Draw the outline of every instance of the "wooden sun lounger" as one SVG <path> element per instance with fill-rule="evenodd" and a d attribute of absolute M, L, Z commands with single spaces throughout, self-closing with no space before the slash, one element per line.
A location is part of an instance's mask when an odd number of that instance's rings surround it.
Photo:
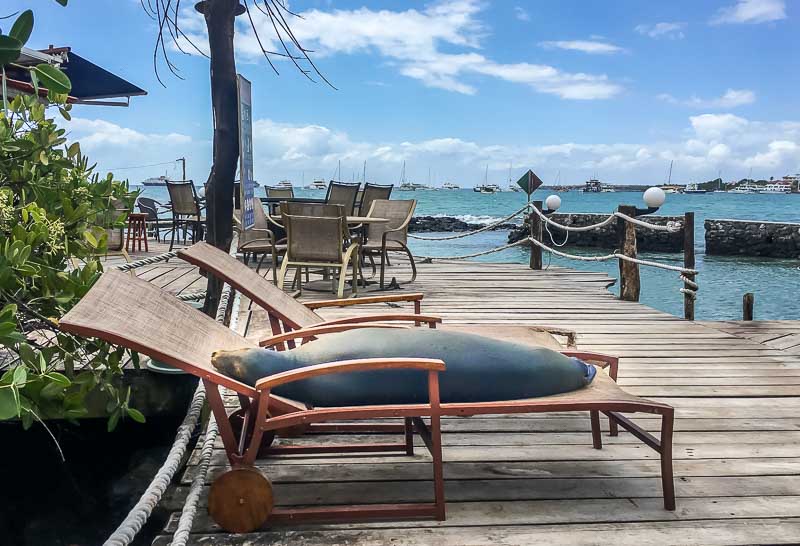
<path fill-rule="evenodd" d="M 302 304 L 240 261 L 213 246 L 202 241 L 178 252 L 178 257 L 223 280 L 242 293 L 268 312 L 272 330 L 275 335 L 306 328 L 346 324 L 385 322 L 412 322 L 416 325 L 426 324 L 433 328 L 442 321 L 440 317 L 421 314 L 421 303 L 424 295 L 420 293 L 398 294 L 318 301 Z M 314 309 L 325 307 L 394 302 L 414 302 L 414 314 L 374 314 L 327 321 L 317 314 Z M 276 346 L 277 350 L 283 350 L 284 346 Z M 294 348 L 291 342 L 287 347 Z"/>
<path fill-rule="evenodd" d="M 83 336 L 95 337 L 126 347 L 179 368 L 202 379 L 232 469 L 215 479 L 209 493 L 209 514 L 228 532 L 248 532 L 267 524 L 313 520 L 339 521 L 344 520 L 417 518 L 445 519 L 444 485 L 440 417 L 456 415 L 590 411 L 593 446 L 601 449 L 599 414 L 603 412 L 661 455 L 662 483 L 665 507 L 672 510 L 675 504 L 672 470 L 673 407 L 627 394 L 615 384 L 617 358 L 603 355 L 570 351 L 564 353 L 599 362 L 610 370 L 610 376 L 600 371 L 591 386 L 571 393 L 534 399 L 464 404 L 439 403 L 439 373 L 446 370 L 444 361 L 412 358 L 367 359 L 326 363 L 264 377 L 253 387 L 221 374 L 210 364 L 213 351 L 257 346 L 251 342 L 146 281 L 113 270 L 104 273 L 89 292 L 59 323 L 62 330 Z M 275 508 L 271 483 L 254 466 L 256 459 L 278 453 L 397 452 L 413 454 L 413 433 L 421 436 L 433 459 L 433 502 L 427 503 L 291 508 Z M 429 402 L 424 404 L 315 408 L 273 416 L 271 390 L 280 385 L 320 375 L 396 368 L 417 369 L 428 373 Z M 405 441 L 396 443 L 331 446 L 270 447 L 274 431 L 288 427 L 343 420 L 363 420 L 390 417 L 404 417 L 404 425 L 393 430 L 403 431 Z M 663 416 L 660 440 L 620 414 L 624 412 L 645 412 Z M 229 416 L 224 406 L 220 386 L 237 392 L 242 407 Z M 319 335 L 306 332 L 295 332 L 297 338 Z"/>

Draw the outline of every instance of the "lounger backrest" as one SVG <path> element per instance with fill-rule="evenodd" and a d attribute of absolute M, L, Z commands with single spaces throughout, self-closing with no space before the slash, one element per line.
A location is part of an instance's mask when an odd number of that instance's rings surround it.
<path fill-rule="evenodd" d="M 238 260 L 221 250 L 204 242 L 200 242 L 190 247 L 178 251 L 178 257 L 223 280 L 244 294 L 258 305 L 274 315 L 294 329 L 310 326 L 324 321 L 321 317 L 278 288 L 272 283 Z"/>
<path fill-rule="evenodd" d="M 210 364 L 213 351 L 256 347 L 256 345 L 199 311 L 152 284 L 117 270 L 109 270 L 102 275 L 91 289 L 59 322 L 59 327 L 64 331 L 86 337 L 96 337 L 116 345 L 123 346 L 229 388 L 239 393 L 251 396 L 255 395 L 255 389 L 220 373 Z"/>

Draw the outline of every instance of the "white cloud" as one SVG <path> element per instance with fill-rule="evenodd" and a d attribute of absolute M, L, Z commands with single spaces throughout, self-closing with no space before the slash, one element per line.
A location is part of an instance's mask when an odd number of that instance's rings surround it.
<path fill-rule="evenodd" d="M 571 41 L 548 41 L 540 42 L 539 46 L 549 49 L 553 48 L 578 51 L 590 54 L 611 54 L 625 52 L 624 48 L 614 45 L 609 43 L 591 40 L 575 40 Z"/>
<path fill-rule="evenodd" d="M 784 162 L 794 160 L 795 162 L 800 155 L 800 146 L 796 141 L 776 140 L 769 143 L 767 152 L 758 153 L 745 159 L 743 163 L 746 167 L 766 169 L 775 169 L 780 167 Z"/>
<path fill-rule="evenodd" d="M 606 180 L 621 183 L 652 183 L 663 182 L 652 173 L 661 173 L 666 162 L 674 160 L 678 182 L 691 178 L 714 177 L 720 168 L 731 178 L 743 176 L 753 166 L 755 176 L 780 176 L 788 172 L 796 172 L 800 166 L 800 122 L 759 122 L 726 113 L 691 116 L 682 138 L 653 142 L 584 143 L 566 142 L 532 146 L 477 142 L 455 137 L 443 137 L 408 142 L 370 142 L 353 139 L 347 133 L 315 125 L 294 125 L 259 119 L 255 126 L 256 172 L 268 172 L 277 181 L 281 176 L 296 179 L 302 171 L 308 181 L 313 176 L 330 178 L 341 159 L 343 178 L 358 177 L 363 161 L 367 161 L 368 179 L 383 182 L 397 182 L 403 161 L 412 180 L 426 180 L 428 167 L 438 174 L 433 182 L 452 180 L 468 185 L 481 181 L 484 167 L 489 164 L 490 177 L 505 180 L 509 163 L 522 168 L 532 168 L 547 181 L 560 170 L 566 183 L 579 183 L 596 170 Z"/>
<path fill-rule="evenodd" d="M 515 6 L 514 11 L 515 16 L 518 20 L 526 22 L 530 20 L 530 16 L 528 12 L 523 7 L 519 6 Z"/>
<path fill-rule="evenodd" d="M 181 173 L 176 162 L 165 164 L 178 157 L 187 157 L 188 176 L 197 180 L 206 181 L 210 164 L 210 142 L 198 141 L 187 135 L 179 133 L 162 133 L 144 132 L 100 119 L 92 119 L 73 117 L 71 121 L 65 124 L 68 140 L 80 142 L 82 151 L 89 159 L 90 163 L 97 163 L 97 172 L 104 174 L 112 169 L 118 179 L 128 179 L 132 182 L 138 182 L 149 177 L 167 174 L 180 179 Z M 148 166 L 143 168 L 128 168 L 128 167 Z"/>
<path fill-rule="evenodd" d="M 726 24 L 738 24 L 745 23 L 754 24 L 781 20 L 786 18 L 785 8 L 785 4 L 784 0 L 738 0 L 736 4 L 719 9 L 709 22 L 711 25 Z"/>
<path fill-rule="evenodd" d="M 660 183 L 669 160 L 675 161 L 673 180 L 681 182 L 714 178 L 721 169 L 726 179 L 741 178 L 752 168 L 754 176 L 767 178 L 800 171 L 800 121 L 762 122 L 727 113 L 706 113 L 689 117 L 687 127 L 672 138 L 647 142 L 618 142 L 606 143 L 560 142 L 531 145 L 475 141 L 448 135 L 412 141 L 393 140 L 375 141 L 355 138 L 345 131 L 316 124 L 297 124 L 261 119 L 254 121 L 255 177 L 262 183 L 273 183 L 285 178 L 299 183 L 303 176 L 307 183 L 314 178 L 332 179 L 341 160 L 343 179 L 358 178 L 366 160 L 368 180 L 396 184 L 403 162 L 407 163 L 408 178 L 413 181 L 425 181 L 430 167 L 434 184 L 449 180 L 469 186 L 481 182 L 487 164 L 493 181 L 505 182 L 510 162 L 520 170 L 532 167 L 545 181 L 553 180 L 559 170 L 564 183 L 578 184 L 596 172 L 602 179 L 615 183 Z M 74 118 L 68 125 L 70 140 L 79 140 L 90 161 L 98 163 L 100 173 L 113 168 L 158 163 L 186 155 L 190 177 L 197 181 L 206 180 L 211 160 L 211 144 L 182 134 L 145 132 L 97 119 Z M 136 182 L 148 177 L 168 174 L 179 177 L 179 170 L 171 165 L 115 171 L 116 176 Z"/>
<path fill-rule="evenodd" d="M 291 21 L 293 33 L 304 46 L 314 51 L 314 59 L 321 61 L 327 76 L 336 79 L 333 70 L 324 66 L 324 58 L 340 54 L 374 54 L 386 59 L 404 76 L 418 80 L 427 86 L 467 94 L 477 93 L 478 75 L 527 85 L 536 91 L 570 99 L 604 99 L 619 94 L 621 86 L 608 80 L 605 75 L 566 72 L 548 65 L 523 62 L 513 63 L 500 63 L 480 53 L 481 43 L 487 32 L 478 15 L 485 5 L 477 0 L 446 0 L 429 5 L 422 10 L 410 9 L 404 11 L 374 10 L 364 7 L 358 9 L 325 11 L 314 9 L 303 12 L 302 17 Z M 262 53 L 256 36 L 246 18 L 239 18 L 237 22 L 236 45 L 238 55 L 244 62 L 261 62 Z M 187 7 L 182 18 L 183 29 L 195 43 L 206 44 L 203 20 Z M 274 41 L 274 31 L 267 17 L 257 10 L 250 11 L 262 42 L 267 50 L 277 50 L 281 47 Z"/>
<path fill-rule="evenodd" d="M 186 144 L 192 140 L 189 136 L 178 133 L 144 133 L 103 120 L 97 119 L 93 120 L 82 118 L 73 118 L 68 125 L 71 138 L 80 140 L 83 151 L 103 147 L 124 146 L 128 147 L 135 146 L 153 146 Z"/>
<path fill-rule="evenodd" d="M 640 34 L 653 38 L 683 39 L 685 36 L 683 31 L 688 27 L 687 23 L 683 22 L 660 22 L 653 24 L 640 24 L 633 29 Z"/>
<path fill-rule="evenodd" d="M 756 99 L 755 91 L 744 89 L 727 89 L 725 93 L 719 97 L 708 99 L 704 99 L 694 96 L 685 100 L 681 100 L 669 94 L 661 94 L 656 97 L 671 104 L 679 104 L 696 108 L 713 109 L 729 109 L 748 104 L 754 103 Z"/>

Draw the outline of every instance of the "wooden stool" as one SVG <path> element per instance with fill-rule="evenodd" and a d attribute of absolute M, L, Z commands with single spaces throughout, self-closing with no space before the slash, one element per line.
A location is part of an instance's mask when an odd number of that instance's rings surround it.
<path fill-rule="evenodd" d="M 149 216 L 145 213 L 129 213 L 128 218 L 128 223 L 126 241 L 125 247 L 127 251 L 141 250 L 142 242 L 144 242 L 144 250 L 149 252 L 146 229 L 146 221 Z"/>

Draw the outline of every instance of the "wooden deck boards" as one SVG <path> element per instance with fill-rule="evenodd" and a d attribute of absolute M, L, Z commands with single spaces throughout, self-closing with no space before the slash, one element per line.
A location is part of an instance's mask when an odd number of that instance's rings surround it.
<path fill-rule="evenodd" d="M 617 439 L 604 435 L 604 450 L 592 450 L 588 416 L 567 413 L 443 419 L 448 521 L 390 522 L 283 527 L 242 535 L 225 534 L 208 519 L 202 500 L 189 543 L 229 545 L 308 545 L 349 544 L 417 546 L 431 544 L 455 545 L 576 544 L 713 544 L 796 543 L 800 534 L 800 343 L 800 322 L 687 322 L 640 304 L 619 301 L 604 288 L 613 280 L 601 274 L 554 268 L 536 273 L 520 265 L 472 263 L 421 264 L 418 280 L 404 290 L 424 292 L 423 312 L 442 316 L 447 324 L 550 325 L 578 331 L 578 347 L 621 355 L 620 382 L 628 391 L 676 406 L 674 446 L 677 510 L 669 513 L 661 507 L 657 454 L 623 432 Z M 258 464 L 274 483 L 278 504 L 305 505 L 358 502 L 408 502 L 432 498 L 429 457 L 423 448 L 414 455 L 370 455 L 278 457 Z M 179 515 L 180 502 L 198 468 L 196 451 L 171 500 L 175 512 L 155 544 L 168 545 Z M 249 325 L 248 336 L 258 338 L 269 332 L 262 312 L 243 305 L 241 325 Z M 320 311 L 330 319 L 369 311 L 400 312 L 404 308 L 374 305 Z M 218 441 L 207 478 L 212 479 L 227 468 L 224 453 Z M 190 279 L 172 271 L 149 274 L 170 288 Z M 658 430 L 659 420 L 645 415 L 633 419 L 650 430 Z M 402 263 L 389 269 L 390 275 L 408 278 L 408 269 Z M 347 442 L 376 440 L 374 435 L 348 435 Z M 338 436 L 314 436 L 313 442 L 336 442 Z M 331 298 L 330 294 L 304 293 L 303 298 Z M 281 439 L 282 443 L 302 444 L 310 439 Z"/>

